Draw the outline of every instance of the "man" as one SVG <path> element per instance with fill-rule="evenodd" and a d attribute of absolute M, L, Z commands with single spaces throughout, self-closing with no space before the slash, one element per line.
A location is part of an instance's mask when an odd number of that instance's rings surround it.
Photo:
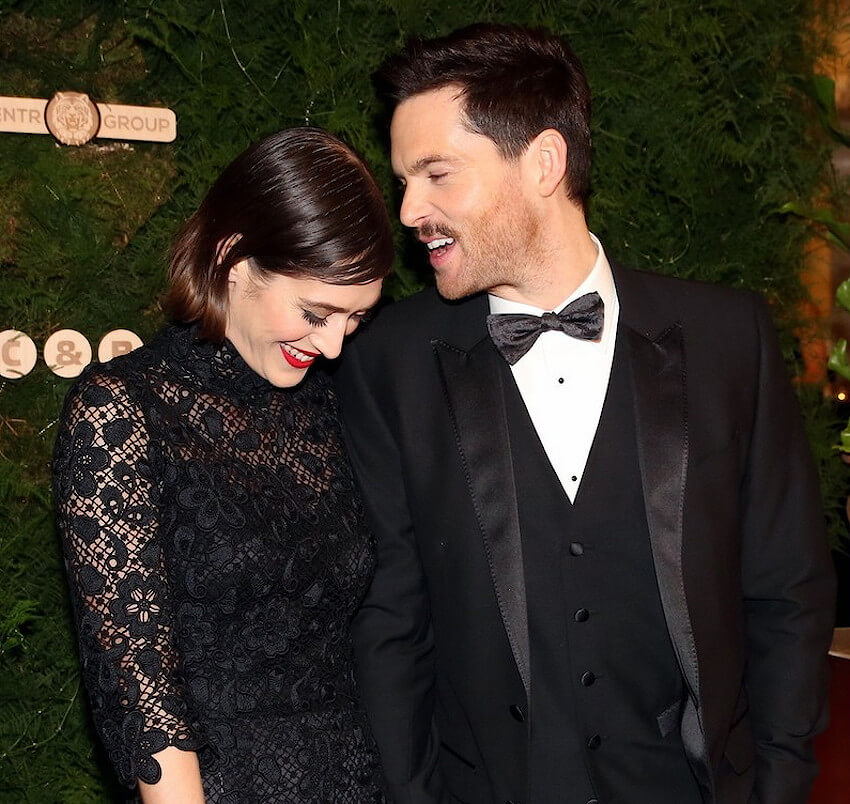
<path fill-rule="evenodd" d="M 437 40 L 413 42 L 382 71 L 394 109 L 391 127 L 393 167 L 405 188 L 400 218 L 427 247 L 438 287 L 391 307 L 350 348 L 337 380 L 352 457 L 376 533 L 379 568 L 354 628 L 362 692 L 396 802 L 567 802 L 804 804 L 815 770 L 810 741 L 825 723 L 826 655 L 832 625 L 833 585 L 815 479 L 798 413 L 764 304 L 751 294 L 634 272 L 610 262 L 584 222 L 590 172 L 589 91 L 580 63 L 563 42 L 545 32 L 481 24 Z"/>

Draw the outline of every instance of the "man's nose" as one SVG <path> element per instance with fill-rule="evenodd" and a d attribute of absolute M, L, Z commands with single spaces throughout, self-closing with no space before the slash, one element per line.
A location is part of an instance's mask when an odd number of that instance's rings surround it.
<path fill-rule="evenodd" d="M 415 228 L 426 217 L 427 209 L 427 205 L 422 193 L 416 188 L 408 184 L 404 190 L 399 216 L 403 225 L 408 227 Z"/>

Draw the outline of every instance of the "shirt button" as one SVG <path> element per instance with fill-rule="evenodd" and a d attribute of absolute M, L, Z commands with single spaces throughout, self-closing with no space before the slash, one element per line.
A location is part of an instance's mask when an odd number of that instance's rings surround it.
<path fill-rule="evenodd" d="M 595 750 L 599 748 L 601 744 L 602 740 L 601 736 L 597 734 L 590 736 L 586 742 L 587 748 L 591 750 Z"/>
<path fill-rule="evenodd" d="M 595 673 L 587 671 L 582 674 L 581 681 L 582 686 L 589 687 L 593 685 L 596 679 Z"/>
<path fill-rule="evenodd" d="M 569 551 L 572 556 L 580 556 L 584 553 L 584 548 L 582 544 L 578 542 L 572 542 L 569 546 Z"/>
<path fill-rule="evenodd" d="M 563 384 L 565 381 L 563 377 L 558 378 L 558 384 Z"/>
<path fill-rule="evenodd" d="M 575 482 L 577 481 L 577 477 L 576 475 L 572 475 L 571 478 L 572 481 Z"/>
<path fill-rule="evenodd" d="M 509 706 L 509 711 L 512 717 L 519 722 L 524 722 L 524 714 L 521 708 L 517 704 L 513 704 Z"/>
<path fill-rule="evenodd" d="M 577 622 L 586 622 L 589 618 L 590 614 L 588 610 L 584 608 L 578 608 L 574 613 L 574 620 Z"/>

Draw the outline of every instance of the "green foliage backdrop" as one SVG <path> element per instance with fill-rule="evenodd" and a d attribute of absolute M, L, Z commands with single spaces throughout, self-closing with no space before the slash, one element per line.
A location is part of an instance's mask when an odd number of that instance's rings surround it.
<path fill-rule="evenodd" d="M 96 101 L 170 106 L 178 114 L 179 140 L 169 145 L 99 141 L 77 149 L 56 146 L 49 137 L 0 134 L 0 329 L 22 329 L 40 346 L 60 326 L 81 330 L 94 345 L 110 329 L 129 326 L 147 340 L 160 325 L 165 253 L 170 238 L 222 167 L 251 141 L 279 128 L 309 123 L 332 129 L 353 143 L 374 165 L 395 205 L 379 111 L 368 77 L 377 64 L 412 33 L 434 34 L 483 18 L 545 25 L 568 36 L 585 63 L 594 93 L 595 190 L 591 220 L 610 253 L 636 266 L 755 289 L 772 300 L 792 370 L 797 366 L 793 313 L 803 294 L 798 279 L 807 233 L 802 222 L 775 212 L 787 200 L 809 205 L 825 177 L 826 150 L 814 142 L 803 103 L 791 87 L 810 72 L 820 43 L 809 24 L 820 12 L 803 0 L 451 0 L 324 0 L 0 0 L 0 94 L 48 98 L 55 90 L 84 90 Z M 0 381 L 0 801 L 105 802 L 116 795 L 111 776 L 93 740 L 79 683 L 58 545 L 51 521 L 48 475 L 55 416 L 69 382 L 55 377 L 42 364 L 20 381 Z M 833 413 L 815 390 L 800 392 L 823 477 L 833 535 L 839 536 L 845 479 L 829 448 L 835 436 Z M 399 235 L 401 259 L 389 292 L 398 297 L 417 289 L 424 274 Z"/>

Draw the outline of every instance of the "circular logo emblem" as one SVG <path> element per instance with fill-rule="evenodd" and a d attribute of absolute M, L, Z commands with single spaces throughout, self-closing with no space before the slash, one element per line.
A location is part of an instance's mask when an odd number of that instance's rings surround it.
<path fill-rule="evenodd" d="M 100 115 L 97 107 L 86 94 L 74 92 L 56 92 L 45 107 L 45 123 L 50 133 L 60 142 L 66 145 L 81 145 L 87 143 L 97 134 L 100 124 Z"/>
<path fill-rule="evenodd" d="M 67 378 L 77 377 L 82 371 L 84 367 L 90 363 L 92 358 L 92 349 L 87 339 L 80 332 L 69 329 L 64 329 L 53 333 L 44 344 L 44 361 L 51 370 L 60 377 Z"/>
<path fill-rule="evenodd" d="M 136 334 L 129 330 L 123 329 L 116 329 L 105 334 L 101 340 L 98 347 L 98 360 L 101 362 L 106 362 L 120 355 L 128 353 L 141 346 L 143 342 Z"/>
<path fill-rule="evenodd" d="M 37 359 L 37 350 L 35 344 L 29 336 L 17 330 L 5 330 L 0 333 L 0 376 L 7 379 L 18 379 L 28 374 L 33 368 Z"/>

